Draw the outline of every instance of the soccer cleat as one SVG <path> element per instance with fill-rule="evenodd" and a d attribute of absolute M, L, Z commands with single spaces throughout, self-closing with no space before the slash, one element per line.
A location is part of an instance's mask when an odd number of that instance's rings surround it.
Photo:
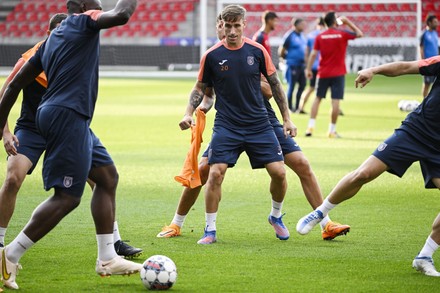
<path fill-rule="evenodd" d="M 328 135 L 329 138 L 343 138 L 336 132 L 329 132 Z"/>
<path fill-rule="evenodd" d="M 428 276 L 439 277 L 440 277 L 440 272 L 437 271 L 434 265 L 434 260 L 430 257 L 423 257 L 415 256 L 417 257 L 413 260 L 412 267 L 419 271 Z"/>
<path fill-rule="evenodd" d="M 312 127 L 308 127 L 310 128 L 307 128 L 305 135 L 307 137 L 311 137 L 314 129 Z"/>
<path fill-rule="evenodd" d="M 128 240 L 122 241 L 123 240 L 119 240 L 114 243 L 115 250 L 118 255 L 131 259 L 137 257 L 141 255 L 143 251 L 142 249 L 133 247 L 127 244 L 126 242 L 130 242 Z"/>
<path fill-rule="evenodd" d="M 1 265 L 2 271 L 1 279 L 5 287 L 6 287 L 10 289 L 19 289 L 19 287 L 15 280 L 17 275 L 18 275 L 18 270 L 22 268 L 20 264 L 15 264 L 9 261 L 6 257 L 5 253 L 5 249 L 1 249 L 0 258 Z"/>
<path fill-rule="evenodd" d="M 335 222 L 329 221 L 322 232 L 322 238 L 325 240 L 331 240 L 341 235 L 346 235 L 350 230 L 350 226 L 348 225 L 343 225 Z"/>
<path fill-rule="evenodd" d="M 211 244 L 215 243 L 217 241 L 216 234 L 216 230 L 212 231 L 207 231 L 205 230 L 203 237 L 196 243 L 199 244 L 205 244 L 203 245 Z"/>
<path fill-rule="evenodd" d="M 129 275 L 137 273 L 142 269 L 142 264 L 137 263 L 127 260 L 120 256 L 118 256 L 108 261 L 102 261 L 98 259 L 96 263 L 96 273 L 103 277 L 107 276 L 116 275 Z"/>
<path fill-rule="evenodd" d="M 311 231 L 314 226 L 321 222 L 324 217 L 321 211 L 317 210 L 315 210 L 307 215 L 300 219 L 297 224 L 296 229 L 298 233 L 303 235 L 307 234 Z"/>
<path fill-rule="evenodd" d="M 285 226 L 282 221 L 283 214 L 281 217 L 277 218 L 273 216 L 269 215 L 268 219 L 269 225 L 270 223 L 273 227 L 276 233 L 276 237 L 281 240 L 285 240 L 289 239 L 290 235 L 289 231 Z"/>
<path fill-rule="evenodd" d="M 163 227 L 161 232 L 157 234 L 157 237 L 160 238 L 167 238 L 179 236 L 181 235 L 180 227 L 177 225 L 172 223 L 168 226 L 165 226 Z"/>

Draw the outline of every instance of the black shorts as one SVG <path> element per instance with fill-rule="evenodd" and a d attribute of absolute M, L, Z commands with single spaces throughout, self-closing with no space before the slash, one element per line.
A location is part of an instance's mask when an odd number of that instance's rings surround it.
<path fill-rule="evenodd" d="M 345 80 L 345 76 L 343 75 L 341 76 L 326 78 L 319 78 L 317 82 L 317 94 L 316 92 L 317 97 L 321 98 L 325 98 L 326 97 L 326 93 L 329 87 L 331 88 L 331 99 L 338 99 L 342 100 L 344 95 Z"/>

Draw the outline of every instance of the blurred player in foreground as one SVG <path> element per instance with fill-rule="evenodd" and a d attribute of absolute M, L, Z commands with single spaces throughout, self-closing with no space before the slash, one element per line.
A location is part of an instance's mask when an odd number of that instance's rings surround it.
<path fill-rule="evenodd" d="M 46 75 L 42 72 L 37 79 L 23 89 L 23 98 L 21 114 L 17 121 L 14 134 L 11 133 L 7 123 L 3 131 L 3 138 L 5 150 L 8 155 L 7 170 L 5 181 L 0 190 L 0 247 L 4 247 L 4 240 L 7 228 L 14 211 L 17 194 L 27 174 L 31 175 L 46 147 L 45 139 L 39 134 L 35 124 L 35 116 L 42 97 L 46 91 L 47 83 Z M 114 225 L 114 244 L 117 253 L 125 257 L 135 257 L 142 253 L 141 249 L 132 247 L 122 240 L 120 236 L 117 222 L 115 220 Z M 15 65 L 13 70 L 6 80 L 0 92 L 0 98 L 9 83 L 23 66 L 35 53 L 44 41 L 40 41 L 31 49 L 24 53 Z M 50 20 L 47 35 L 61 23 L 67 16 L 67 14 L 61 13 L 53 16 Z M 104 180 L 103 182 L 97 182 L 98 186 L 104 185 L 104 188 L 116 188 L 117 182 L 109 182 Z M 95 168 L 100 166 L 99 162 L 94 163 Z M 117 178 L 118 174 L 113 174 L 111 178 Z M 90 181 L 93 190 L 95 183 Z"/>
<path fill-rule="evenodd" d="M 440 56 L 418 61 L 390 63 L 360 71 L 355 82 L 357 86 L 364 87 L 370 82 L 375 74 L 393 77 L 408 74 L 420 74 L 424 76 L 436 76 L 437 78 L 430 92 L 419 107 L 408 115 L 399 128 L 394 131 L 393 135 L 386 139 L 358 169 L 343 177 L 320 206 L 311 213 L 300 219 L 297 225 L 297 231 L 301 234 L 306 234 L 334 208 L 342 202 L 356 195 L 363 185 L 375 179 L 386 171 L 401 177 L 414 162 L 419 161 L 425 182 L 425 188 L 440 188 L 440 78 Z M 440 214 L 438 214 L 432 226 L 432 231 L 425 244 L 413 262 L 413 267 L 426 275 L 440 277 L 440 273 L 436 270 L 432 257 L 434 252 L 438 249 L 440 242 Z"/>
<path fill-rule="evenodd" d="M 299 178 L 305 195 L 313 209 L 323 203 L 322 194 L 319 185 L 308 161 L 298 145 L 293 138 L 284 136 L 283 129 L 272 108 L 268 100 L 265 100 L 265 105 L 267 109 L 270 122 L 272 125 L 279 141 L 283 152 L 285 164 L 295 172 Z M 183 189 L 175 215 L 170 225 L 164 227 L 157 237 L 162 237 L 166 238 L 180 236 L 182 226 L 187 215 L 197 199 L 202 187 L 202 186 L 193 188 L 187 187 Z M 350 228 L 348 225 L 343 225 L 333 222 L 328 217 L 321 222 L 322 232 L 322 236 L 324 240 L 331 240 L 340 235 L 346 234 Z M 209 173 L 208 155 L 209 151 L 209 146 L 201 158 L 198 166 L 200 174 L 202 185 L 206 183 Z M 261 84 L 262 93 L 265 99 L 269 99 L 273 96 L 269 83 L 262 79 Z M 221 40 L 225 37 L 220 15 L 217 19 L 216 27 L 217 37 Z M 204 99 L 199 107 L 205 112 L 211 108 L 212 104 L 206 104 L 205 101 L 212 101 Z M 194 113 L 194 107 L 190 112 Z"/>
<path fill-rule="evenodd" d="M 33 57 L 24 65 L 7 87 L 0 103 L 0 138 L 10 111 L 17 98 L 20 91 L 34 80 L 41 72 L 45 72 L 48 82 L 48 88 L 37 111 L 36 124 L 39 131 L 46 141 L 46 150 L 43 168 L 44 185 L 46 190 L 54 188 L 54 194 L 36 208 L 26 226 L 11 243 L 1 250 L 2 281 L 7 288 L 18 289 L 16 278 L 20 266 L 18 262 L 31 247 L 53 229 L 59 222 L 79 205 L 88 176 L 94 182 L 115 179 L 110 177 L 114 172 L 114 164 L 104 165 L 99 172 L 93 172 L 92 165 L 93 159 L 108 163 L 113 161 L 101 144 L 97 144 L 98 139 L 89 128 L 94 111 L 98 88 L 99 38 L 101 29 L 122 25 L 128 22 L 137 5 L 137 0 L 119 0 L 112 11 L 103 12 L 100 0 L 67 0 L 68 16 L 40 47 Z M 97 184 L 94 189 L 91 204 L 91 209 L 96 231 L 98 254 L 95 270 L 100 276 L 119 275 L 127 275 L 141 271 L 142 265 L 124 259 L 116 254 L 113 241 L 113 228 L 115 216 L 115 196 L 114 189 L 107 189 Z"/>

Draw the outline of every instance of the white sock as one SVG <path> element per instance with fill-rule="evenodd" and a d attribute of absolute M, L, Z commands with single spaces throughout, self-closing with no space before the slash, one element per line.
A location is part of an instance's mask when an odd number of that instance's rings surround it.
<path fill-rule="evenodd" d="M 282 214 L 281 213 L 282 208 L 283 204 L 283 202 L 277 202 L 273 200 L 272 201 L 272 208 L 270 214 L 272 216 L 276 218 L 280 218 Z"/>
<path fill-rule="evenodd" d="M 175 213 L 174 217 L 172 221 L 172 224 L 174 224 L 180 227 L 180 229 L 183 225 L 184 221 L 186 217 L 186 215 L 180 215 L 176 213 Z"/>
<path fill-rule="evenodd" d="M 311 119 L 313 118 L 309 119 L 308 126 L 308 128 L 315 128 L 316 119 Z"/>
<path fill-rule="evenodd" d="M 426 241 L 424 246 L 420 252 L 418 256 L 423 257 L 432 257 L 434 252 L 439 248 L 439 244 L 438 244 L 429 236 Z"/>
<path fill-rule="evenodd" d="M 3 244 L 4 244 L 4 240 L 7 228 L 0 227 L 0 243 Z"/>
<path fill-rule="evenodd" d="M 331 133 L 336 132 L 336 124 L 330 123 L 329 126 L 329 132 Z"/>
<path fill-rule="evenodd" d="M 320 223 L 320 225 L 321 227 L 323 231 L 325 227 L 329 221 L 331 221 L 328 215 L 327 216 L 326 215 Z"/>
<path fill-rule="evenodd" d="M 217 213 L 205 213 L 206 223 L 206 231 L 215 231 L 216 229 L 216 221 Z"/>
<path fill-rule="evenodd" d="M 114 222 L 113 235 L 113 239 L 114 243 L 115 243 L 120 240 L 121 240 L 121 238 L 119 232 L 118 225 L 117 221 Z"/>
<path fill-rule="evenodd" d="M 18 263 L 20 259 L 28 249 L 32 247 L 35 243 L 27 236 L 25 235 L 23 231 L 21 231 L 17 236 L 5 249 L 6 256 L 9 261 L 13 263 Z"/>
<path fill-rule="evenodd" d="M 328 215 L 326 214 L 330 213 L 328 212 L 337 206 L 337 204 L 333 204 L 330 202 L 329 201 L 327 197 L 323 202 L 316 210 L 317 210 L 321 211 L 324 217 Z"/>
<path fill-rule="evenodd" d="M 98 259 L 102 261 L 108 261 L 118 256 L 117 255 L 117 254 L 114 247 L 113 236 L 113 234 L 96 234 L 98 249 Z"/>

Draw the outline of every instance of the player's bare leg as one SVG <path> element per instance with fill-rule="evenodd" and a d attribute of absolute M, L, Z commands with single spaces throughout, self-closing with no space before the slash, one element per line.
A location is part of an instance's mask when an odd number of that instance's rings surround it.
<path fill-rule="evenodd" d="M 95 184 L 91 204 L 91 209 L 96 231 L 98 244 L 98 259 L 96 265 L 96 271 L 100 276 L 119 275 L 128 275 L 139 272 L 143 265 L 125 260 L 120 256 L 117 255 L 114 245 L 113 236 L 113 230 L 115 218 L 116 202 L 115 200 L 118 181 L 118 174 L 114 165 L 110 165 L 101 167 L 92 168 L 89 173 L 89 177 Z"/>
<path fill-rule="evenodd" d="M 172 221 L 169 226 L 164 226 L 161 232 L 156 237 L 163 238 L 167 238 L 179 236 L 181 235 L 181 229 L 183 225 L 185 219 L 190 210 L 195 203 L 201 191 L 203 185 L 205 185 L 209 175 L 209 166 L 207 157 L 202 157 L 200 160 L 198 165 L 202 186 L 197 187 L 195 188 L 185 187 L 182 192 L 176 212 Z"/>
<path fill-rule="evenodd" d="M 210 166 L 209 172 L 209 176 L 205 188 L 205 212 L 206 222 L 205 231 L 203 237 L 196 243 L 201 244 L 211 244 L 216 242 L 216 220 L 219 203 L 221 199 L 221 188 L 228 165 L 223 163 L 218 163 Z"/>
<path fill-rule="evenodd" d="M 340 114 L 340 100 L 338 99 L 331 99 L 332 108 L 331 113 L 331 123 L 329 127 L 329 131 L 328 134 L 329 138 L 340 138 L 339 134 L 336 131 L 336 125 L 338 118 Z"/>
<path fill-rule="evenodd" d="M 266 164 L 265 167 L 271 178 L 270 187 L 270 191 L 272 198 L 272 208 L 270 214 L 268 218 L 269 224 L 271 224 L 275 231 L 277 238 L 281 240 L 286 240 L 291 236 L 288 230 L 285 226 L 282 221 L 283 214 L 282 213 L 282 207 L 287 189 L 286 171 L 285 170 L 283 161 Z"/>
<path fill-rule="evenodd" d="M 422 249 L 413 261 L 412 266 L 417 270 L 428 276 L 440 277 L 440 272 L 438 272 L 434 265 L 433 256 L 434 252 L 439 248 L 440 242 L 440 214 L 438 214 L 433 223 L 431 233 L 426 240 L 424 245 Z M 435 178 L 432 180 L 436 187 L 440 189 L 440 178 Z"/>
<path fill-rule="evenodd" d="M 314 100 L 312 105 L 310 117 L 307 130 L 306 131 L 305 135 L 309 137 L 310 136 L 312 136 L 314 128 L 315 128 L 315 121 L 318 114 L 319 107 L 321 102 L 322 98 L 316 96 Z"/>
<path fill-rule="evenodd" d="M 300 179 L 300 182 L 306 198 L 314 210 L 323 203 L 323 197 L 316 177 L 305 155 L 300 150 L 295 152 L 292 152 L 284 156 L 284 161 L 287 166 L 293 170 Z M 322 238 L 325 240 L 332 240 L 338 236 L 347 234 L 350 230 L 350 226 L 331 221 L 328 215 L 320 222 L 322 233 Z"/>
<path fill-rule="evenodd" d="M 343 177 L 333 189 L 321 205 L 313 212 L 305 216 L 298 221 L 297 226 L 298 233 L 303 234 L 309 233 L 313 227 L 317 224 L 335 207 L 342 202 L 351 198 L 360 190 L 363 185 L 375 179 L 387 170 L 388 166 L 374 156 L 370 156 L 359 168 Z"/>
<path fill-rule="evenodd" d="M 31 169 L 32 165 L 31 161 L 25 156 L 21 154 L 18 154 L 14 156 L 9 156 L 7 164 L 7 172 L 5 180 L 0 190 L 0 227 L 1 231 L 0 240 L 0 247 L 4 247 L 4 236 L 10 220 L 14 212 L 15 208 L 17 194 L 26 176 L 28 171 Z"/>

